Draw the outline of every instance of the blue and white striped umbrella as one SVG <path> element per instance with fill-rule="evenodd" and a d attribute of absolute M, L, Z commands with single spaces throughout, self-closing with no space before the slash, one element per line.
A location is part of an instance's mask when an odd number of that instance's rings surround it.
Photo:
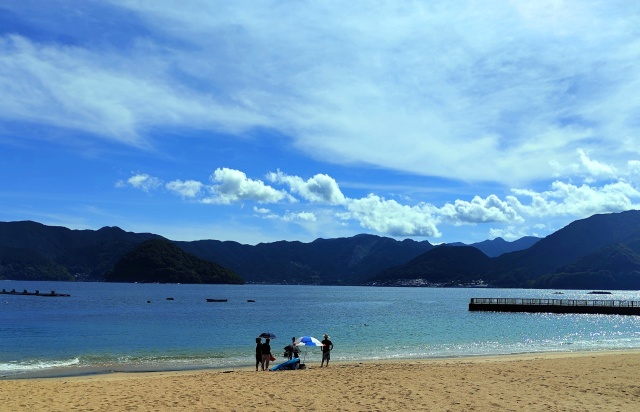
<path fill-rule="evenodd" d="M 323 345 L 319 340 L 313 337 L 309 336 L 302 336 L 294 341 L 294 345 L 296 346 L 315 347 L 322 347 Z M 306 351 L 305 349 L 304 355 L 304 359 L 306 362 Z"/>
<path fill-rule="evenodd" d="M 301 346 L 322 347 L 323 345 L 319 340 L 313 337 L 309 336 L 303 336 L 294 341 L 294 345 Z"/>

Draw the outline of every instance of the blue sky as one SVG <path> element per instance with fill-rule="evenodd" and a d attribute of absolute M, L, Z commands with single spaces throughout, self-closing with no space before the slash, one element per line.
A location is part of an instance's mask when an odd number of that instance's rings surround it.
<path fill-rule="evenodd" d="M 640 1 L 401 1 L 262 1 L 6 0 L 0 3 L 0 221 L 30 220 L 77 229 L 118 226 L 127 231 L 156 233 L 174 240 L 220 239 L 252 244 L 282 240 L 308 241 L 367 233 L 402 239 L 471 243 L 500 236 L 510 241 L 528 235 L 544 237 L 573 221 L 596 214 L 640 209 Z"/>

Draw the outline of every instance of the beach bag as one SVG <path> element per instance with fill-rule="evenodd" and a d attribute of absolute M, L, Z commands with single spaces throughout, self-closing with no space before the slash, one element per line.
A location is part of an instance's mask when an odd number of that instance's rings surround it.
<path fill-rule="evenodd" d="M 274 361 L 277 359 L 272 355 L 270 355 L 270 361 Z"/>

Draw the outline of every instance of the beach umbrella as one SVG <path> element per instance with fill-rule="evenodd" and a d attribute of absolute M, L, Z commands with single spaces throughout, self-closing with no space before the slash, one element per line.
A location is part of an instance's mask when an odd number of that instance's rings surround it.
<path fill-rule="evenodd" d="M 262 332 L 258 337 L 258 338 L 271 339 L 271 340 L 276 339 L 276 335 L 270 332 Z"/>
<path fill-rule="evenodd" d="M 294 345 L 301 346 L 321 347 L 323 345 L 319 340 L 314 337 L 310 336 L 303 336 L 295 340 Z"/>
<path fill-rule="evenodd" d="M 295 340 L 294 344 L 295 346 L 314 347 L 320 347 L 324 346 L 319 340 L 314 337 L 310 336 L 303 336 Z M 304 357 L 304 361 L 306 361 L 306 351 L 305 349 Z"/>

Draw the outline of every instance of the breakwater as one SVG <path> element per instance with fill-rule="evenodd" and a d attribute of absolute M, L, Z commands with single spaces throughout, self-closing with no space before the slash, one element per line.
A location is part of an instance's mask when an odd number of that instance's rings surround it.
<path fill-rule="evenodd" d="M 573 313 L 576 314 L 608 314 L 631 315 L 640 315 L 640 301 L 628 300 L 606 300 L 584 299 L 549 299 L 527 298 L 471 298 L 469 305 L 469 311 L 523 312 Z"/>

